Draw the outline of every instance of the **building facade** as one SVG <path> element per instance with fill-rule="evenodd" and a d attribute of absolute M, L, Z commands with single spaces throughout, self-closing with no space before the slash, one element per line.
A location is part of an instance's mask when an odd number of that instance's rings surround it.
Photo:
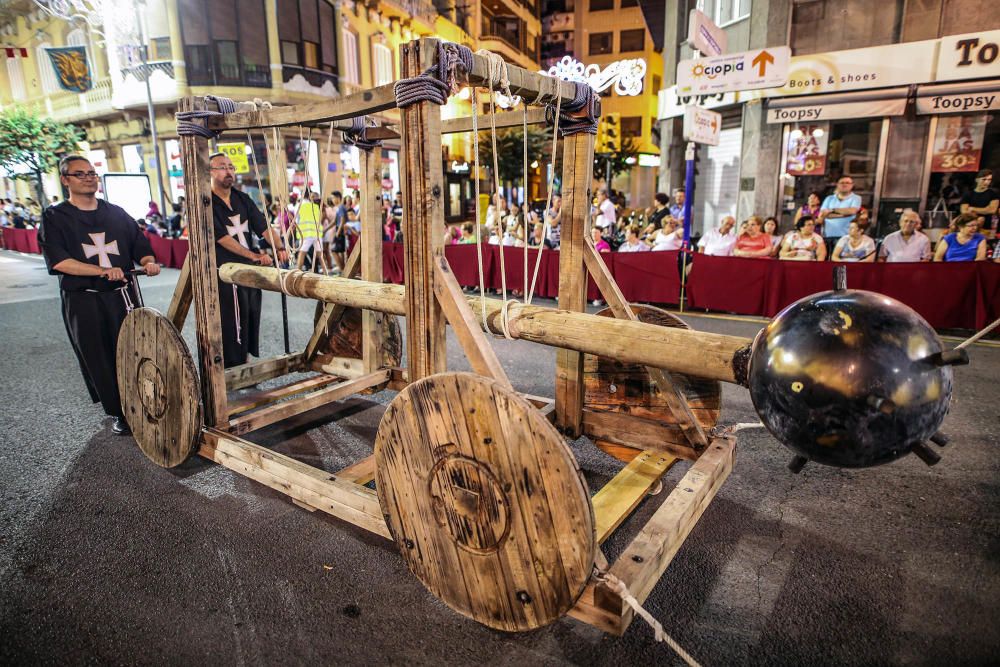
<path fill-rule="evenodd" d="M 674 81 L 679 62 L 694 57 L 686 42 L 688 13 L 699 3 L 668 0 L 664 50 L 665 88 L 660 93 L 661 150 L 670 157 L 660 167 L 660 190 L 684 185 L 683 105 L 694 102 L 723 113 L 721 145 L 700 148 L 695 190 L 695 231 L 715 225 L 722 216 L 777 215 L 786 229 L 811 191 L 826 196 L 841 176 L 850 176 L 880 235 L 893 230 L 904 207 L 920 210 L 928 227 L 939 227 L 956 211 L 961 194 L 974 186 L 974 175 L 980 168 L 1000 169 L 1000 123 L 996 122 L 1000 105 L 1000 19 L 991 4 L 980 0 L 891 0 L 875 3 L 858 0 L 707 0 L 701 7 L 727 34 L 729 53 L 787 44 L 792 52 L 788 84 L 780 88 L 694 98 L 679 93 Z"/>

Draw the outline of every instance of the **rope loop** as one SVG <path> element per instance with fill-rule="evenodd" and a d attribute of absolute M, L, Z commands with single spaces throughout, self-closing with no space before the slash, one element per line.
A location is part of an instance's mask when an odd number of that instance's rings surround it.
<path fill-rule="evenodd" d="M 366 151 L 370 151 L 381 146 L 382 144 L 381 140 L 375 139 L 368 140 L 366 133 L 368 128 L 376 126 L 374 121 L 370 121 L 366 116 L 361 116 L 352 118 L 353 126 L 349 129 L 342 131 L 342 140 L 345 145 L 354 146 Z"/>
<path fill-rule="evenodd" d="M 509 308 L 510 304 L 518 304 L 518 299 L 506 299 L 503 303 L 501 310 L 500 317 L 501 330 L 505 338 L 509 340 L 514 340 L 514 338 L 511 334 L 509 328 Z"/>
<path fill-rule="evenodd" d="M 551 127 L 555 122 L 558 115 L 560 130 L 560 135 L 564 137 L 582 133 L 596 134 L 598 126 L 597 109 L 598 95 L 588 83 L 574 82 L 576 92 L 573 99 L 562 104 L 562 112 L 560 113 L 557 107 L 550 104 L 546 106 L 546 121 Z M 580 117 L 573 115 L 582 111 L 586 111 L 586 117 Z"/>
<path fill-rule="evenodd" d="M 217 138 L 222 132 L 209 129 L 206 122 L 208 118 L 234 113 L 237 107 L 235 102 L 230 98 L 208 95 L 203 98 L 208 101 L 214 101 L 218 107 L 219 111 L 205 110 L 197 110 L 177 112 L 175 116 L 177 123 L 177 131 L 179 136 L 200 136 L 206 138 Z"/>
<path fill-rule="evenodd" d="M 459 80 L 458 71 L 460 67 L 468 74 L 472 72 L 473 62 L 472 51 L 468 47 L 454 43 L 438 42 L 436 64 L 417 76 L 397 81 L 394 85 L 394 94 L 396 98 L 397 107 L 404 108 L 423 101 L 429 101 L 439 105 L 444 105 L 451 94 L 459 90 Z"/>

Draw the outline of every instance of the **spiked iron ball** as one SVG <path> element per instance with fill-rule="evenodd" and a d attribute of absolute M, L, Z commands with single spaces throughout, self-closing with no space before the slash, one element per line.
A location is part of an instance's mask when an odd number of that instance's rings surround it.
<path fill-rule="evenodd" d="M 768 430 L 797 456 L 789 466 L 796 472 L 808 461 L 842 467 L 867 467 L 890 462 L 912 451 L 930 465 L 939 457 L 923 443 L 930 438 L 942 445 L 943 436 L 935 434 L 948 410 L 952 391 L 952 356 L 926 321 L 903 303 L 876 293 L 858 290 L 837 290 L 813 295 L 792 304 L 776 316 L 754 341 L 749 372 L 749 386 L 754 406 Z"/>

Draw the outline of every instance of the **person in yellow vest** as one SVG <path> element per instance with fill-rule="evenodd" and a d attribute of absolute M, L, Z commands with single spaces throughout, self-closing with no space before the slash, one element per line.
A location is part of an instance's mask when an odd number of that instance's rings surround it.
<path fill-rule="evenodd" d="M 327 272 L 327 266 L 322 251 L 322 243 L 320 233 L 320 224 L 322 217 L 321 209 L 318 203 L 319 198 L 318 194 L 307 191 L 299 207 L 294 221 L 289 231 L 293 233 L 297 228 L 301 240 L 296 263 L 297 268 L 301 270 L 305 262 L 308 252 L 312 249 L 322 265 L 324 272 Z M 315 260 L 312 267 L 315 268 Z"/>

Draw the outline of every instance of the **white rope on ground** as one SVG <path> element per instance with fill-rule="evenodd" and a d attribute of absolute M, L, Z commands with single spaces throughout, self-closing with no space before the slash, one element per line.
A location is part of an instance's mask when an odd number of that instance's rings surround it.
<path fill-rule="evenodd" d="M 999 318 L 971 337 L 956 346 L 956 350 L 964 348 L 976 342 L 984 337 L 994 329 L 1000 326 L 1000 318 Z"/>
<path fill-rule="evenodd" d="M 615 592 L 641 617 L 653 628 L 656 641 L 666 643 L 689 667 L 700 667 L 699 663 L 665 631 L 661 623 L 657 620 L 647 611 L 642 606 L 631 593 L 625 583 L 611 573 L 598 571 L 595 577 L 606 584 L 611 590 Z"/>
<path fill-rule="evenodd" d="M 525 303 L 531 305 L 539 271 L 542 253 L 551 228 L 547 218 L 552 202 L 558 139 L 559 123 L 561 108 L 561 95 L 557 95 L 555 117 L 553 131 L 551 172 L 548 180 L 546 208 L 543 212 L 543 237 L 539 246 L 530 286 Z"/>

